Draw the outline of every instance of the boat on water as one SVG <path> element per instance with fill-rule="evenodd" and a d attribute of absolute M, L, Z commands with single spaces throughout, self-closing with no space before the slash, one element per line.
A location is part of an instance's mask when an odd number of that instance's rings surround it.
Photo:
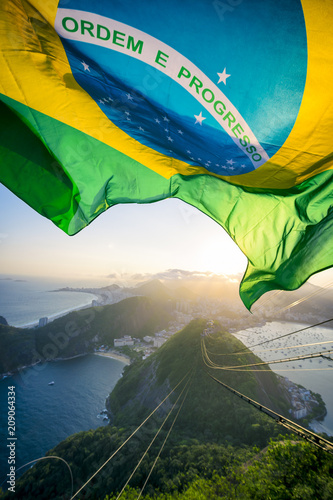
<path fill-rule="evenodd" d="M 56 382 L 52 381 L 47 384 L 49 385 L 54 385 L 55 383 Z"/>

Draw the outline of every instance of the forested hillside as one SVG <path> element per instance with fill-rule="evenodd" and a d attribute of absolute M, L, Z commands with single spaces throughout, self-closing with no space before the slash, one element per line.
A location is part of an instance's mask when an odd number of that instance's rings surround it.
<path fill-rule="evenodd" d="M 30 365 L 38 362 L 42 363 L 48 360 L 60 359 L 91 352 L 96 343 L 113 345 L 113 339 L 125 335 L 141 338 L 145 335 L 153 333 L 165 327 L 170 319 L 168 311 L 158 302 L 146 297 L 132 297 L 115 304 L 98 307 L 92 307 L 72 312 L 38 329 L 20 329 L 0 324 L 0 374 L 15 371 L 24 366 Z"/>
<path fill-rule="evenodd" d="M 217 384 L 208 376 L 202 359 L 201 344 L 207 320 L 195 320 L 180 332 L 176 334 L 153 355 L 144 361 L 136 361 L 124 370 L 124 374 L 109 397 L 108 406 L 112 414 L 112 424 L 95 430 L 72 435 L 48 453 L 60 457 L 70 464 L 74 479 L 74 492 L 80 489 L 91 476 L 101 467 L 100 471 L 81 491 L 77 498 L 105 499 L 109 496 L 114 500 L 130 478 L 129 489 L 122 498 L 135 499 L 149 475 L 144 492 L 145 498 L 168 499 L 259 498 L 310 498 L 313 491 L 321 492 L 319 498 L 330 498 L 329 493 L 332 489 L 332 482 L 329 478 L 333 466 L 331 456 L 309 444 L 299 443 L 299 437 L 287 442 L 287 432 L 278 424 Z M 43 460 L 25 473 L 17 483 L 17 498 L 46 500 L 69 498 L 71 489 L 70 476 L 63 462 L 55 460 Z M 277 376 L 269 370 L 255 375 L 249 371 L 224 373 L 219 378 L 258 401 L 287 414 L 289 402 Z M 245 347 L 239 341 L 215 325 L 213 335 L 205 339 L 212 355 L 229 354 Z M 268 445 L 272 437 L 278 442 L 261 456 L 258 451 Z M 257 359 L 249 352 L 246 361 Z M 145 424 L 141 425 L 154 410 L 156 410 Z M 174 389 L 173 393 L 163 402 L 164 398 Z M 156 464 L 150 473 L 157 456 Z"/>

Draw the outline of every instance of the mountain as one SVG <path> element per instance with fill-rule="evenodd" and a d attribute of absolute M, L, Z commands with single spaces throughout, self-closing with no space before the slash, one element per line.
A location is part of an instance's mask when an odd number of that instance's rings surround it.
<path fill-rule="evenodd" d="M 163 305 L 147 297 L 139 296 L 129 298 L 115 304 L 97 307 L 87 308 L 72 312 L 38 329 L 21 329 L 0 325 L 0 374 L 14 371 L 21 368 L 38 362 L 42 363 L 48 360 L 55 360 L 92 352 L 96 343 L 113 345 L 113 340 L 124 335 L 141 338 L 166 327 L 170 319 L 169 313 Z"/>
<path fill-rule="evenodd" d="M 166 287 L 159 280 L 155 279 L 141 284 L 133 288 L 129 289 L 133 293 L 140 295 L 148 296 L 149 297 L 154 298 L 154 300 L 162 301 L 166 301 L 170 299 L 171 295 Z"/>
<path fill-rule="evenodd" d="M 325 315 L 329 319 L 332 315 L 333 289 L 328 287 L 324 288 L 307 282 L 299 289 L 292 291 L 275 291 L 267 293 L 259 300 L 255 309 L 263 305 L 266 310 L 266 314 L 275 317 L 283 315 L 301 314 L 305 315 L 310 314 L 325 319 Z"/>
<path fill-rule="evenodd" d="M 0 316 L 0 325 L 8 325 L 8 323 L 6 319 L 2 316 Z"/>
<path fill-rule="evenodd" d="M 238 483 L 242 489 L 245 484 L 242 477 L 250 462 L 257 459 L 258 449 L 268 445 L 270 438 L 279 436 L 279 440 L 286 439 L 282 428 L 269 418 L 217 384 L 207 374 L 201 352 L 202 333 L 206 326 L 206 320 L 198 319 L 173 336 L 154 354 L 144 361 L 135 361 L 127 367 L 110 396 L 107 405 L 112 414 L 113 424 L 93 431 L 81 432 L 69 437 L 47 454 L 58 456 L 69 462 L 74 478 L 74 491 L 78 490 L 92 474 L 108 461 L 106 465 L 84 491 L 80 493 L 80 498 L 91 498 L 103 500 L 108 495 L 114 500 L 140 459 L 142 464 L 131 480 L 131 487 L 141 488 L 175 416 L 174 412 L 155 442 L 154 437 L 162 422 L 174 404 L 180 412 L 153 473 L 150 477 L 147 492 L 151 498 L 164 493 L 163 500 L 180 497 L 181 492 L 189 491 L 187 499 L 216 497 L 191 496 L 199 480 L 209 491 L 232 488 Z M 70 491 L 69 477 L 65 476 L 63 463 L 59 461 L 48 462 L 43 460 L 25 473 L 16 483 L 18 498 L 46 500 L 50 498 L 57 500 L 68 496 Z M 273 409 L 288 414 L 289 396 L 273 372 L 227 372 L 217 375 L 231 386 Z M 242 343 L 215 324 L 210 335 L 204 339 L 211 357 L 223 355 L 223 365 L 245 364 L 259 359 L 245 349 L 246 355 L 230 355 L 245 348 Z M 174 387 L 174 392 L 147 423 L 139 431 L 138 427 Z M 138 492 L 124 495 L 127 500 L 137 498 Z M 137 431 L 128 444 L 122 446 L 133 431 Z M 121 449 L 114 459 L 108 460 L 120 446 Z M 176 402 L 178 397 L 186 394 L 186 399 Z M 149 453 L 144 454 L 149 445 Z"/>
<path fill-rule="evenodd" d="M 110 304 L 128 297 L 142 295 L 167 304 L 169 311 L 176 308 L 181 312 L 191 313 L 193 317 L 203 315 L 204 309 L 209 310 L 209 315 L 217 319 L 227 318 L 234 324 L 228 326 L 243 329 L 265 321 L 286 320 L 312 324 L 327 319 L 332 315 L 331 306 L 333 299 L 333 290 L 328 286 L 323 288 L 306 282 L 300 289 L 292 291 L 272 291 L 267 293 L 256 302 L 252 309 L 253 315 L 245 308 L 240 299 L 239 294 L 240 275 L 229 276 L 185 271 L 176 269 L 152 275 L 153 279 L 142 282 L 136 286 L 124 287 L 114 284 L 101 288 L 61 289 L 67 291 L 84 291 L 96 294 L 101 304 Z M 149 276 L 139 275 L 138 279 L 146 278 Z"/>
<path fill-rule="evenodd" d="M 189 325 L 169 339 L 164 345 L 144 362 L 137 362 L 125 368 L 124 375 L 118 382 L 110 396 L 107 403 L 115 425 L 132 425 L 155 407 L 157 400 L 162 400 L 168 393 L 188 372 L 192 373 L 191 397 L 185 402 L 182 426 L 187 438 L 203 437 L 209 435 L 214 442 L 225 442 L 227 435 L 232 444 L 251 443 L 255 437 L 256 425 L 261 418 L 256 412 L 211 380 L 207 374 L 207 369 L 202 360 L 201 344 L 203 331 L 206 327 L 206 320 L 193 320 Z M 220 377 L 225 383 L 279 413 L 289 416 L 290 403 L 288 394 L 277 375 L 269 369 L 267 365 L 263 365 L 262 371 L 257 372 L 245 371 L 217 371 L 213 374 Z M 242 343 L 216 325 L 214 335 L 204 340 L 209 346 L 213 360 L 228 366 L 235 364 L 239 365 L 257 362 L 260 359 L 245 349 L 246 355 L 230 356 L 231 352 L 238 352 L 245 348 Z M 268 421 L 258 431 L 262 439 L 262 445 L 272 430 L 271 425 Z"/>
<path fill-rule="evenodd" d="M 173 291 L 173 296 L 176 300 L 187 301 L 193 302 L 194 301 L 198 299 L 198 295 L 191 290 L 191 289 L 184 286 L 176 287 Z"/>
<path fill-rule="evenodd" d="M 33 331 L 25 329 L 22 329 L 0 324 L 0 375 L 5 373 L 14 371 L 21 367 L 33 364 L 33 354 L 35 347 L 35 336 Z"/>
<path fill-rule="evenodd" d="M 158 280 L 166 287 L 167 293 L 177 300 L 193 301 L 197 299 L 208 301 L 219 300 L 223 305 L 224 313 L 230 309 L 236 308 L 245 317 L 250 318 L 251 316 L 241 302 L 239 295 L 239 286 L 241 279 L 241 275 L 228 276 L 209 273 L 190 272 L 178 269 L 152 275 L 154 283 Z M 277 320 L 290 319 L 309 323 L 323 320 L 332 316 L 333 291 L 330 283 L 325 287 L 321 287 L 308 282 L 297 290 L 291 291 L 274 291 L 264 294 L 253 307 L 255 315 L 267 320 Z M 183 290 L 183 297 L 177 297 L 177 290 L 180 286 Z M 145 281 L 148 286 L 149 281 Z M 133 293 L 136 288 L 132 288 Z"/>

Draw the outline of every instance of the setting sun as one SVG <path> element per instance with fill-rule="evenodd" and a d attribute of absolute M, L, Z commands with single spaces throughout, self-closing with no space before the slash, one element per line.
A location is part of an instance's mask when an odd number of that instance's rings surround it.
<path fill-rule="evenodd" d="M 227 274 L 227 275 L 240 273 L 245 271 L 247 263 L 247 259 L 241 251 L 228 235 L 221 228 L 221 235 L 215 237 L 214 239 L 203 242 L 200 247 L 200 255 L 198 255 L 198 260 L 200 263 L 200 268 L 204 268 L 217 274 Z"/>

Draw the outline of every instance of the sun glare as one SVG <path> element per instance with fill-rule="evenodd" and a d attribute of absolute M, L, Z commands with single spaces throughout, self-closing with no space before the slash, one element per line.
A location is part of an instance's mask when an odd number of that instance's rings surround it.
<path fill-rule="evenodd" d="M 217 274 L 224 274 L 228 275 L 240 273 L 245 271 L 247 263 L 247 259 L 246 258 L 236 244 L 232 241 L 230 237 L 224 234 L 219 239 L 207 242 L 202 245 L 200 255 L 198 256 L 200 261 L 200 267 L 203 269 L 209 270 Z"/>

